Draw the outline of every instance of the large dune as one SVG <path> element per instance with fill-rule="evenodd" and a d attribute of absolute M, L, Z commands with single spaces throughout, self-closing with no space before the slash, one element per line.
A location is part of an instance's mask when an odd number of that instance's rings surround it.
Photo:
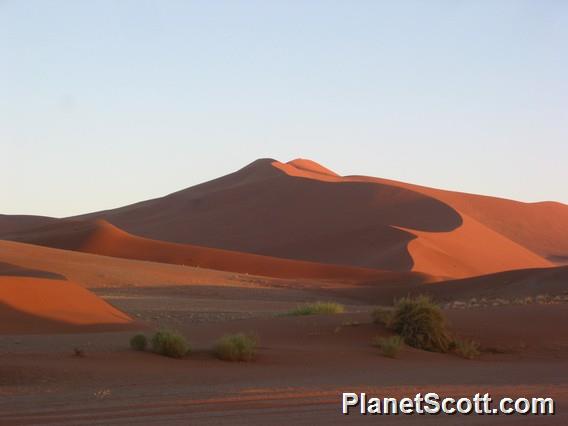
<path fill-rule="evenodd" d="M 395 271 L 414 271 L 451 278 L 467 277 L 513 269 L 548 267 L 568 257 L 568 206 L 557 203 L 539 203 L 533 204 L 433 189 L 370 177 L 354 176 L 342 177 L 309 159 L 283 163 L 270 159 L 261 159 L 232 174 L 156 199 L 113 210 L 90 214 L 84 218 L 102 218 L 133 234 L 155 239 L 293 259 Z"/>
<path fill-rule="evenodd" d="M 0 334 L 52 333 L 117 330 L 131 328 L 133 322 L 131 318 L 110 305 L 89 291 L 74 283 L 63 280 L 16 276 L 0 276 Z"/>
<path fill-rule="evenodd" d="M 87 239 L 84 231 L 72 227 L 90 226 L 63 220 L 41 226 L 0 230 L 0 238 L 121 257 L 192 265 L 223 270 L 281 277 L 307 277 L 318 278 L 345 277 L 346 266 L 358 269 L 372 269 L 402 272 L 412 271 L 444 278 L 462 278 L 508 270 L 550 267 L 568 261 L 568 206 L 558 203 L 524 203 L 490 197 L 441 190 L 365 176 L 341 176 L 313 161 L 301 159 L 283 163 L 270 159 L 260 159 L 232 174 L 159 198 L 112 210 L 93 213 L 70 219 L 89 222 L 101 218 L 120 228 L 91 230 Z M 292 263 L 275 258 L 334 265 L 332 269 L 300 262 Z M 245 253 L 265 256 L 254 257 Z"/>

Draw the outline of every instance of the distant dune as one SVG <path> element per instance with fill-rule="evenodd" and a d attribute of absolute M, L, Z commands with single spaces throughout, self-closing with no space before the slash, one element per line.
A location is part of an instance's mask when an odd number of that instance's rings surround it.
<path fill-rule="evenodd" d="M 6 215 L 0 214 L 0 236 L 7 233 L 16 232 L 25 229 L 41 226 L 51 222 L 57 221 L 57 219 L 43 216 L 21 215 Z"/>
<path fill-rule="evenodd" d="M 51 333 L 118 330 L 129 328 L 133 322 L 129 316 L 119 311 L 89 291 L 74 283 L 62 280 L 15 276 L 0 276 L 0 334 Z"/>

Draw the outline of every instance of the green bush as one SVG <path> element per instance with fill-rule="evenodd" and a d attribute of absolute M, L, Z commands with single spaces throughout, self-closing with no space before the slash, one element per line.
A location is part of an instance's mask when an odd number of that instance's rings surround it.
<path fill-rule="evenodd" d="M 332 302 L 324 302 L 318 301 L 318 302 L 302 304 L 295 308 L 287 312 L 287 315 L 294 316 L 314 315 L 321 314 L 337 314 L 345 312 L 344 306 L 338 303 Z"/>
<path fill-rule="evenodd" d="M 451 339 L 447 330 L 445 319 L 439 307 L 431 301 L 430 297 L 424 296 L 419 296 L 415 298 L 406 297 L 401 299 L 396 302 L 389 328 L 401 336 L 407 345 L 420 349 L 437 352 L 447 352 L 450 347 Z"/>
<path fill-rule="evenodd" d="M 371 315 L 374 323 L 377 324 L 381 324 L 387 327 L 389 327 L 393 317 L 393 310 L 389 308 L 385 307 L 377 307 L 372 311 Z"/>
<path fill-rule="evenodd" d="M 258 341 L 256 337 L 254 336 L 242 333 L 237 333 L 239 334 L 227 335 L 220 339 L 215 346 L 214 352 L 218 358 L 228 361 L 253 361 L 256 355 Z"/>
<path fill-rule="evenodd" d="M 135 350 L 140 351 L 145 351 L 147 347 L 148 342 L 146 336 L 142 334 L 137 334 L 130 339 L 130 347 Z"/>
<path fill-rule="evenodd" d="M 454 352 L 459 356 L 463 358 L 470 359 L 477 358 L 480 354 L 479 345 L 477 342 L 468 340 L 455 340 L 452 344 Z"/>
<path fill-rule="evenodd" d="M 187 355 L 190 350 L 189 346 L 185 338 L 177 332 L 168 330 L 157 331 L 152 338 L 152 348 L 155 353 L 174 358 L 181 358 Z"/>
<path fill-rule="evenodd" d="M 401 349 L 403 344 L 403 340 L 401 336 L 395 335 L 388 337 L 376 337 L 373 341 L 373 346 L 377 347 L 380 349 L 383 356 L 391 358 L 396 358 Z"/>

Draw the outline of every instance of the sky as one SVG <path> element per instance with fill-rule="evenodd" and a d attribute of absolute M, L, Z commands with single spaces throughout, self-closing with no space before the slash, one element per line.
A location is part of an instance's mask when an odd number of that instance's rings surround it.
<path fill-rule="evenodd" d="M 429 186 L 528 201 L 556 200 L 568 204 L 568 1 L 362 1 L 236 1 L 33 1 L 0 0 L 0 214 L 35 214 L 61 217 L 110 208 L 167 194 L 230 173 L 263 156 L 285 161 L 307 157 L 341 174 L 371 175 Z"/>

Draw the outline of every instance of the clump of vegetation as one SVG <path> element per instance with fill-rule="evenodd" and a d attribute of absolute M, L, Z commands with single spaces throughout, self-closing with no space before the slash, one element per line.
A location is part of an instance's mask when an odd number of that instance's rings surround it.
<path fill-rule="evenodd" d="M 168 330 L 162 330 L 155 333 L 151 341 L 153 352 L 169 357 L 176 358 L 181 358 L 185 356 L 190 352 L 190 348 L 185 338 L 180 334 L 174 331 Z"/>
<path fill-rule="evenodd" d="M 321 314 L 337 314 L 345 312 L 344 306 L 338 303 L 334 302 L 324 302 L 318 301 L 318 302 L 302 304 L 295 308 L 287 312 L 287 315 L 294 316 L 316 315 Z"/>
<path fill-rule="evenodd" d="M 216 344 L 214 350 L 216 356 L 222 360 L 231 361 L 252 361 L 256 357 L 258 340 L 255 336 L 249 334 L 239 333 L 238 334 L 228 335 L 221 338 Z"/>
<path fill-rule="evenodd" d="M 450 344 L 452 340 L 447 329 L 445 319 L 439 306 L 432 302 L 430 298 L 426 296 L 419 296 L 415 298 L 407 297 L 401 299 L 396 302 L 388 328 L 400 335 L 407 345 L 420 349 L 437 352 L 446 352 L 450 349 Z"/>
<path fill-rule="evenodd" d="M 137 351 L 145 351 L 147 347 L 148 343 L 146 336 L 143 334 L 137 334 L 130 339 L 130 347 L 133 349 Z"/>
<path fill-rule="evenodd" d="M 396 358 L 401 349 L 403 345 L 403 337 L 396 335 L 388 337 L 377 337 L 373 340 L 372 345 L 380 349 L 383 356 L 391 358 Z"/>
<path fill-rule="evenodd" d="M 387 327 L 389 327 L 393 317 L 393 310 L 389 308 L 385 307 L 377 307 L 372 311 L 371 315 L 374 323 L 377 324 L 381 324 Z"/>
<path fill-rule="evenodd" d="M 468 359 L 472 359 L 477 358 L 480 354 L 479 345 L 477 342 L 469 340 L 456 340 L 452 342 L 453 351 L 460 357 Z"/>

